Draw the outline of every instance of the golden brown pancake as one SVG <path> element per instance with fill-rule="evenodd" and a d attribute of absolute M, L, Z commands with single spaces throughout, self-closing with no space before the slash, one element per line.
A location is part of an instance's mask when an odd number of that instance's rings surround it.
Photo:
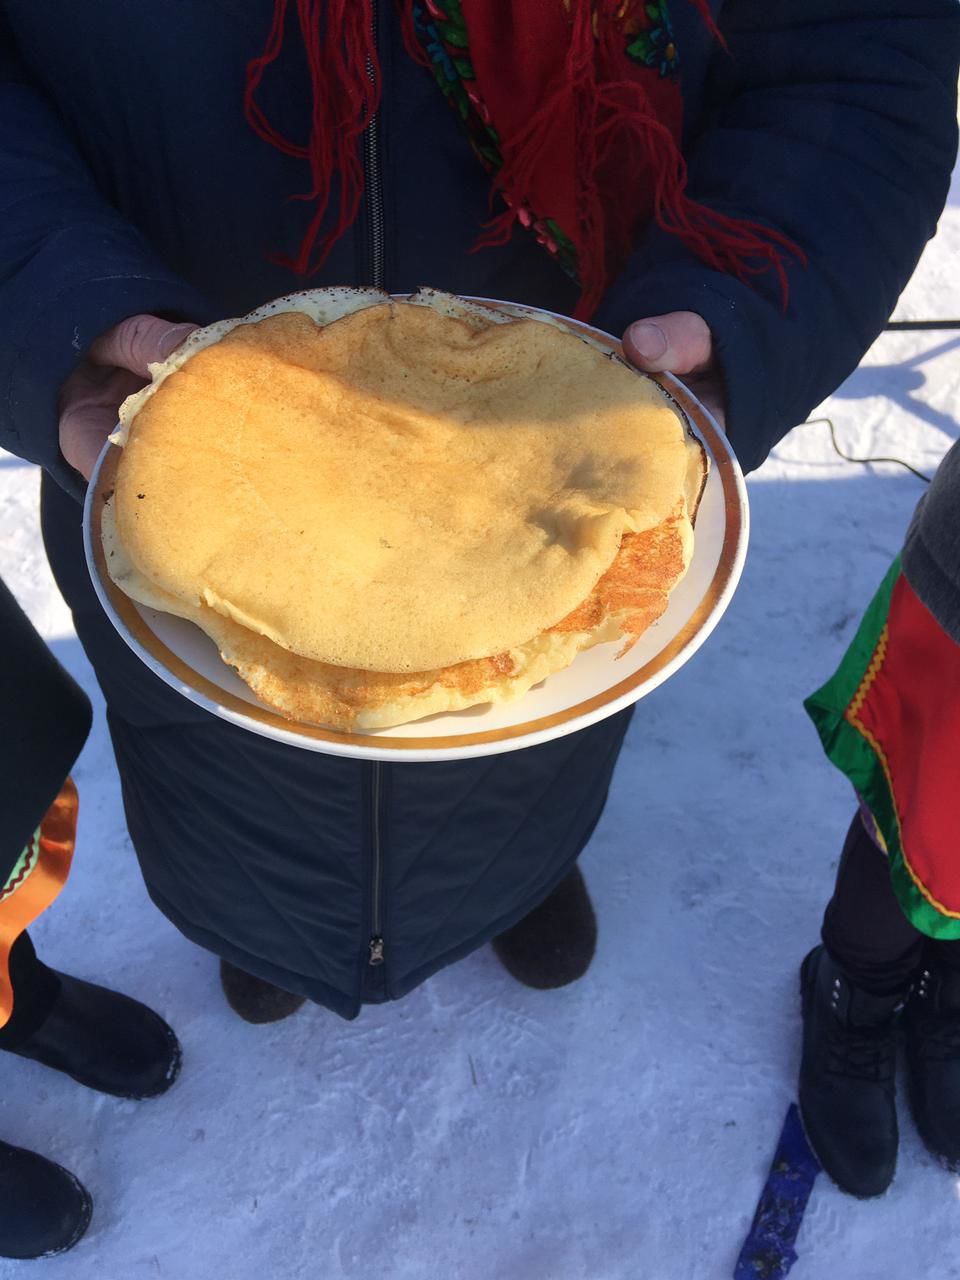
<path fill-rule="evenodd" d="M 414 303 L 384 303 L 319 328 L 310 316 L 288 311 L 237 327 L 181 365 L 138 410 L 116 479 L 116 521 L 131 562 L 152 582 L 185 604 L 201 604 L 305 657 L 344 666 L 394 673 L 429 670 L 513 648 L 557 623 L 583 600 L 612 562 L 624 532 L 651 529 L 668 517 L 685 482 L 689 459 L 684 421 L 657 386 L 567 332 L 528 318 L 503 324 L 469 322 Z"/>
<path fill-rule="evenodd" d="M 578 652 L 599 643 L 622 639 L 621 657 L 667 608 L 670 586 L 683 576 L 693 549 L 683 502 L 660 526 L 640 534 L 626 534 L 614 562 L 584 602 L 557 625 L 515 649 L 431 671 L 411 674 L 375 673 L 317 662 L 292 653 L 203 605 L 192 606 L 179 601 L 150 583 L 131 565 L 117 539 L 112 500 L 102 508 L 103 540 L 111 576 L 128 595 L 142 604 L 181 616 L 201 627 L 216 643 L 225 662 L 234 668 L 261 701 L 292 720 L 344 730 L 370 730 L 398 725 L 429 715 L 453 711 L 479 704 L 513 702 L 548 676 L 568 666 Z"/>
<path fill-rule="evenodd" d="M 291 719 L 342 729 L 370 730 L 486 702 L 512 701 L 592 645 L 621 638 L 624 652 L 663 611 L 692 554 L 691 519 L 706 475 L 705 454 L 660 388 L 559 326 L 514 320 L 428 290 L 421 305 L 381 305 L 372 291 L 320 290 L 282 300 L 252 317 L 199 331 L 122 410 L 124 452 L 113 498 L 104 510 L 103 535 L 111 576 L 134 599 L 197 622 L 260 699 Z M 332 635 L 337 654 L 360 651 L 365 664 L 317 659 Z M 471 656 L 414 668 L 433 653 Z M 388 373 L 378 366 L 386 343 L 396 358 Z M 544 592 L 538 573 L 561 578 Z M 488 611 L 468 608 L 477 589 Z M 351 582 L 331 581 L 344 562 Z M 351 438 L 341 447 L 330 419 Z M 385 591 L 371 591 L 371 576 L 383 578 Z M 244 565 L 228 574 L 230 555 Z M 372 529 L 379 544 L 371 565 Z M 302 548 L 309 526 L 311 554 Z"/>

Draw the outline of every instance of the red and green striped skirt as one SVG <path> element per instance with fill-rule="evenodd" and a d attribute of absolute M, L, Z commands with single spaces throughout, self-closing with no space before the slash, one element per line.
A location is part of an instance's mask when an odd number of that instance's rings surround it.
<path fill-rule="evenodd" d="M 835 676 L 804 702 L 830 759 L 848 778 L 856 791 L 878 844 L 888 853 L 893 888 L 906 915 L 918 930 L 934 938 L 960 939 L 960 679 L 960 647 L 940 626 L 906 581 L 897 558 L 869 607 Z"/>

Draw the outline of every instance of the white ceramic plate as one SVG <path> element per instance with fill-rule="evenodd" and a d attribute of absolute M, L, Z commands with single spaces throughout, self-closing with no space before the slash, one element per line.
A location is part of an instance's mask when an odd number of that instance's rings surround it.
<path fill-rule="evenodd" d="M 678 404 L 710 456 L 710 470 L 696 519 L 694 556 L 686 575 L 671 596 L 668 609 L 624 657 L 617 659 L 618 643 L 599 645 L 578 655 L 568 668 L 552 676 L 513 704 L 478 707 L 431 717 L 394 728 L 362 733 L 338 732 L 287 720 L 260 702 L 221 657 L 212 641 L 192 623 L 131 602 L 107 575 L 100 534 L 100 514 L 105 494 L 111 492 L 121 449 L 107 444 L 89 486 L 84 511 L 84 538 L 87 561 L 100 602 L 119 633 L 150 670 L 191 701 L 248 730 L 303 749 L 368 760 L 432 761 L 476 757 L 520 749 L 577 731 L 623 709 L 655 689 L 684 664 L 707 639 L 728 606 L 741 574 L 748 541 L 748 503 L 742 473 L 724 435 L 708 411 L 674 378 L 667 374 L 657 379 Z M 621 344 L 597 330 L 535 309 L 476 299 L 512 313 L 560 320 L 617 353 Z"/>

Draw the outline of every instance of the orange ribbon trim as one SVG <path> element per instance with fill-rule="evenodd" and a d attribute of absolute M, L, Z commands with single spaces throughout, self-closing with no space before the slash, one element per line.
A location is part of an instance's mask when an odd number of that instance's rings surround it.
<path fill-rule="evenodd" d="M 15 890 L 0 902 L 0 1026 L 7 1024 L 13 1009 L 13 994 L 9 968 L 10 951 L 17 938 L 56 898 L 67 879 L 75 845 L 79 800 L 77 788 L 69 776 L 40 824 L 38 862 Z"/>

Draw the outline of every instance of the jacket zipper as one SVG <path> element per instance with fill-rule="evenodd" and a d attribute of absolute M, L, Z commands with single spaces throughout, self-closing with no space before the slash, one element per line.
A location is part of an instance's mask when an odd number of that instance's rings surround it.
<path fill-rule="evenodd" d="M 377 967 L 384 963 L 384 940 L 382 936 L 381 903 L 382 869 L 381 818 L 382 783 L 383 764 L 375 761 L 372 765 L 371 803 L 372 859 L 371 892 L 371 934 L 368 946 L 368 964 Z"/>
<path fill-rule="evenodd" d="M 380 150 L 379 111 L 374 114 L 366 128 L 363 139 L 364 194 L 367 209 L 369 285 L 383 290 L 385 277 L 384 262 L 384 225 L 383 188 Z M 378 0 L 373 0 L 371 15 L 373 38 L 376 45 L 378 31 Z M 372 62 L 368 60 L 367 74 L 372 86 L 374 82 L 374 70 Z"/>
<path fill-rule="evenodd" d="M 364 194 L 367 214 L 369 283 L 376 288 L 383 288 L 385 279 L 384 256 L 384 218 L 379 126 L 379 111 L 370 120 L 363 138 Z M 371 795 L 372 870 L 371 877 L 371 934 L 368 945 L 368 965 L 375 968 L 383 966 L 385 958 L 382 931 L 382 854 L 381 821 L 383 765 L 375 761 L 372 765 Z M 378 0 L 373 0 L 371 16 L 374 45 L 378 34 Z M 372 62 L 367 63 L 367 75 L 373 85 L 374 73 Z"/>

